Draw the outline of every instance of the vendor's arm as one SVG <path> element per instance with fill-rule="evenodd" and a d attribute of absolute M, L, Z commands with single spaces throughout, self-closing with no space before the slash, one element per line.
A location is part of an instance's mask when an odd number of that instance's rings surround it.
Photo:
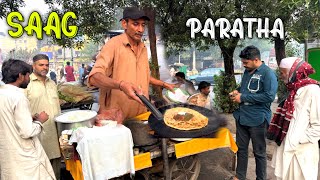
<path fill-rule="evenodd" d="M 263 92 L 257 93 L 239 94 L 240 96 L 240 102 L 257 103 L 271 103 L 274 101 L 275 97 L 277 91 L 278 83 L 275 73 L 271 71 L 269 71 L 264 78 L 263 87 Z"/>
<path fill-rule="evenodd" d="M 309 113 L 309 123 L 308 127 L 305 132 L 305 133 L 301 138 L 299 142 L 301 143 L 301 144 L 310 142 L 315 143 L 317 143 L 319 139 L 320 135 L 320 99 L 319 88 L 317 87 L 313 87 L 308 90 L 311 91 L 311 103 L 307 106 L 310 106 Z M 306 118 L 308 117 L 307 115 Z"/>
<path fill-rule="evenodd" d="M 141 89 L 139 88 L 135 85 L 131 83 L 124 81 L 120 81 L 112 79 L 106 76 L 101 73 L 94 73 L 90 78 L 90 84 L 94 86 L 99 88 L 112 89 L 118 89 L 124 92 L 128 97 L 137 101 L 142 104 L 143 104 L 140 99 L 136 96 L 135 92 L 141 95 L 143 94 Z"/>
<path fill-rule="evenodd" d="M 160 86 L 169 90 L 173 92 L 174 92 L 174 89 L 176 85 L 174 84 L 170 84 L 160 80 L 156 79 L 152 77 L 150 77 L 150 81 L 149 83 L 153 85 Z"/>
<path fill-rule="evenodd" d="M 111 43 L 107 43 L 102 49 L 100 53 L 98 54 L 97 59 L 94 66 L 91 71 L 88 77 L 88 87 L 92 87 L 93 86 L 98 88 L 113 89 L 118 89 L 124 92 L 129 98 L 133 99 L 142 104 L 141 100 L 135 95 L 135 92 L 141 95 L 142 94 L 142 90 L 135 85 L 131 83 L 110 78 L 112 74 L 114 54 L 114 49 L 115 45 Z"/>

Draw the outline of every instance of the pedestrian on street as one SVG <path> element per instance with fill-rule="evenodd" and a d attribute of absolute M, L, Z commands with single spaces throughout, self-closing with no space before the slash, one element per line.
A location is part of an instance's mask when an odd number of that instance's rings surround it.
<path fill-rule="evenodd" d="M 248 162 L 248 145 L 251 138 L 253 149 L 253 153 L 255 157 L 256 167 L 256 180 L 266 180 L 266 168 L 267 164 L 266 149 L 266 134 L 271 117 L 271 111 L 270 107 L 272 102 L 274 101 L 277 90 L 278 84 L 275 72 L 263 63 L 260 58 L 260 52 L 256 46 L 246 46 L 241 52 L 239 56 L 245 69 L 242 79 L 240 87 L 229 94 L 232 101 L 238 103 L 239 107 L 233 114 L 236 121 L 236 142 L 238 147 L 236 175 L 233 179 L 245 180 L 246 178 Z"/>
<path fill-rule="evenodd" d="M 82 78 L 85 71 L 85 64 L 82 64 L 80 68 L 79 69 L 79 74 L 78 72 L 79 76 L 79 80 L 78 78 L 79 82 L 82 82 Z"/>
<path fill-rule="evenodd" d="M 311 74 L 315 73 L 315 71 L 310 64 L 297 57 L 290 57 L 281 60 L 279 67 L 281 80 L 285 83 L 289 93 L 286 99 L 280 103 L 272 120 L 267 134 L 268 138 L 275 141 L 278 146 L 275 149 L 272 160 L 272 165 L 275 169 L 275 176 L 280 180 L 317 180 L 318 172 L 319 152 L 318 141 L 320 138 L 320 90 L 318 82 L 308 77 Z"/>
<path fill-rule="evenodd" d="M 75 81 L 74 70 L 73 66 L 70 66 L 70 62 L 69 61 L 65 64 L 67 64 L 65 68 L 65 71 L 66 75 L 65 73 L 66 79 L 66 81 L 69 82 Z"/>

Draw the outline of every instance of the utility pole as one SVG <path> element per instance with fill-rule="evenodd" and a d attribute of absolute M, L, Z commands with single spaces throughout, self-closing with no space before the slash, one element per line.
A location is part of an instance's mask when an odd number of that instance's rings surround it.
<path fill-rule="evenodd" d="M 192 52 L 193 50 L 192 57 L 193 61 L 192 62 L 192 74 L 194 74 L 198 73 L 197 69 L 196 68 L 196 54 L 195 53 L 196 49 L 194 43 L 192 46 Z"/>
<path fill-rule="evenodd" d="M 308 55 L 308 38 L 306 38 L 304 44 L 305 51 L 304 52 L 304 57 L 305 61 L 307 61 Z"/>
<path fill-rule="evenodd" d="M 73 66 L 73 48 L 71 46 L 70 50 L 71 48 L 71 66 Z"/>
<path fill-rule="evenodd" d="M 65 61 L 65 47 L 63 47 L 63 61 Z"/>

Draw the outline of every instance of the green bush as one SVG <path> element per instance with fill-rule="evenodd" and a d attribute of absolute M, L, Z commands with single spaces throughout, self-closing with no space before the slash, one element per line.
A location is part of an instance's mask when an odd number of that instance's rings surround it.
<path fill-rule="evenodd" d="M 238 86 L 235 81 L 234 76 L 226 76 L 224 72 L 221 72 L 221 75 L 217 76 L 214 76 L 214 79 L 215 85 L 213 89 L 214 95 L 215 93 L 215 98 L 213 99 L 214 103 L 214 107 L 218 109 L 220 111 L 226 113 L 231 113 L 236 109 L 238 108 L 238 104 L 232 102 L 229 97 L 229 93 L 236 89 Z M 276 72 L 278 79 L 278 89 L 277 94 L 278 98 L 278 102 L 280 102 L 286 98 L 288 92 L 286 86 L 283 81 L 282 82 L 279 78 L 280 74 L 279 75 L 279 71 L 277 68 Z"/>
<path fill-rule="evenodd" d="M 215 85 L 213 89 L 214 95 L 215 93 L 214 102 L 214 106 L 220 111 L 226 113 L 230 113 L 234 111 L 234 110 L 238 108 L 238 104 L 233 102 L 230 100 L 229 93 L 236 89 L 238 87 L 237 86 L 234 75 L 230 76 L 226 76 L 225 72 L 220 72 L 222 73 L 218 76 L 214 76 L 214 79 Z"/>

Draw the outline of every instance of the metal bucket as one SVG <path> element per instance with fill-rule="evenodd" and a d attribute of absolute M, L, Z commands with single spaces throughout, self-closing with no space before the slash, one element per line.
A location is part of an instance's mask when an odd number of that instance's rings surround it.
<path fill-rule="evenodd" d="M 74 110 L 76 111 L 71 111 L 64 113 L 59 116 L 56 117 L 55 120 L 57 123 L 57 127 L 59 135 L 61 135 L 61 133 L 63 130 L 67 130 L 76 129 L 80 127 L 87 127 L 92 128 L 95 123 L 95 119 L 97 115 L 97 112 L 89 110 Z M 76 119 L 71 119 L 74 118 Z"/>
<path fill-rule="evenodd" d="M 132 134 L 133 140 L 135 146 L 148 146 L 156 144 L 158 142 L 158 138 L 156 138 L 148 132 L 152 129 L 149 126 L 147 121 L 133 120 L 128 120 L 123 123 L 123 125 L 124 125 L 130 129 Z"/>

